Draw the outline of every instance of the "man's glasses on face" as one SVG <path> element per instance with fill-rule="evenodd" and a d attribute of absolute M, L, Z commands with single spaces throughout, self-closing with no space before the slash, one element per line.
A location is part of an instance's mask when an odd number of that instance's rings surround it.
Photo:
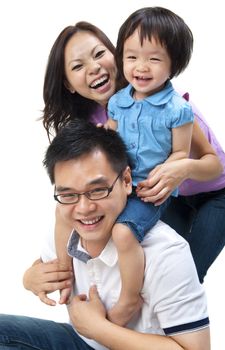
<path fill-rule="evenodd" d="M 60 203 L 63 204 L 74 204 L 78 203 L 79 200 L 81 195 L 85 196 L 90 200 L 94 201 L 102 199 L 108 197 L 111 192 L 112 192 L 117 180 L 118 180 L 122 172 L 123 171 L 121 171 L 116 178 L 113 183 L 110 187 L 100 187 L 86 192 L 80 193 L 70 193 L 54 194 L 54 199 Z"/>

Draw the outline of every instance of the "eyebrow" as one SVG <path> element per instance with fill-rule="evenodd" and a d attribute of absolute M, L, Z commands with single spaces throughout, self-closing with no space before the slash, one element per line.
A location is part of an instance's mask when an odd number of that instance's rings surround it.
<path fill-rule="evenodd" d="M 97 185 L 108 185 L 108 180 L 105 176 L 101 176 L 98 178 L 94 179 L 89 182 L 85 184 L 85 188 L 86 186 Z M 72 188 L 64 186 L 62 186 L 58 185 L 60 186 L 55 186 L 55 191 L 60 192 L 65 192 L 70 191 L 77 192 Z M 78 192 L 79 194 L 79 191 Z"/>
<path fill-rule="evenodd" d="M 75 58 L 71 60 L 68 62 L 68 66 L 69 65 L 74 62 L 79 62 L 83 60 L 80 58 Z M 94 47 L 93 48 L 90 52 L 91 55 L 93 55 L 93 53 L 96 49 L 98 46 L 105 46 L 102 44 L 98 44 Z"/>

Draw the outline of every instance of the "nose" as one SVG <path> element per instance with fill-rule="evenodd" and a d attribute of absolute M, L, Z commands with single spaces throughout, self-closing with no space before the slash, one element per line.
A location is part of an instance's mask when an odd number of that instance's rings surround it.
<path fill-rule="evenodd" d="M 97 74 L 99 71 L 101 67 L 101 66 L 98 62 L 94 61 L 91 61 L 89 65 L 89 74 Z"/>
<path fill-rule="evenodd" d="M 89 214 L 90 213 L 94 212 L 96 209 L 96 203 L 87 198 L 85 195 L 81 195 L 77 204 L 74 205 L 74 212 L 75 210 L 76 214 L 85 215 L 85 216 Z"/>
<path fill-rule="evenodd" d="M 143 60 L 139 60 L 137 64 L 136 69 L 138 72 L 143 72 L 148 71 L 149 68 L 147 63 Z"/>

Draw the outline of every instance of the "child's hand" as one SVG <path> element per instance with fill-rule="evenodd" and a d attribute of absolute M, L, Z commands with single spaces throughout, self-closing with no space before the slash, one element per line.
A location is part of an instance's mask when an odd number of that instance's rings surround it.
<path fill-rule="evenodd" d="M 104 124 L 100 123 L 97 123 L 96 126 L 99 127 L 104 127 Z"/>
<path fill-rule="evenodd" d="M 65 265 L 59 264 L 57 259 L 44 263 L 39 258 L 33 264 L 24 274 L 23 282 L 26 289 L 31 290 L 34 294 L 38 296 L 41 301 L 48 305 L 52 306 L 56 305 L 56 301 L 52 299 L 48 298 L 47 294 L 53 292 L 57 290 L 70 289 L 71 291 L 72 285 L 72 281 L 73 275 L 72 268 L 65 267 Z M 65 297 L 64 295 L 63 299 L 64 301 Z"/>
<path fill-rule="evenodd" d="M 98 122 L 96 126 L 99 127 L 104 127 L 105 129 L 109 129 L 110 127 L 108 123 L 107 121 L 105 124 L 99 123 Z"/>

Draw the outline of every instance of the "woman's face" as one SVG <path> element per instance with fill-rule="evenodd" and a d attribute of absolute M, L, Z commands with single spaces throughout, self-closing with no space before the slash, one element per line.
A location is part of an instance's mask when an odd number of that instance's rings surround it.
<path fill-rule="evenodd" d="M 116 69 L 113 55 L 101 41 L 93 34 L 87 31 L 88 32 L 79 32 L 73 35 L 68 42 L 65 48 L 64 56 L 65 68 L 65 73 L 67 80 L 65 83 L 66 87 L 73 93 L 77 92 L 84 97 L 93 100 L 102 105 L 105 106 L 110 98 L 115 92 L 115 81 Z"/>

